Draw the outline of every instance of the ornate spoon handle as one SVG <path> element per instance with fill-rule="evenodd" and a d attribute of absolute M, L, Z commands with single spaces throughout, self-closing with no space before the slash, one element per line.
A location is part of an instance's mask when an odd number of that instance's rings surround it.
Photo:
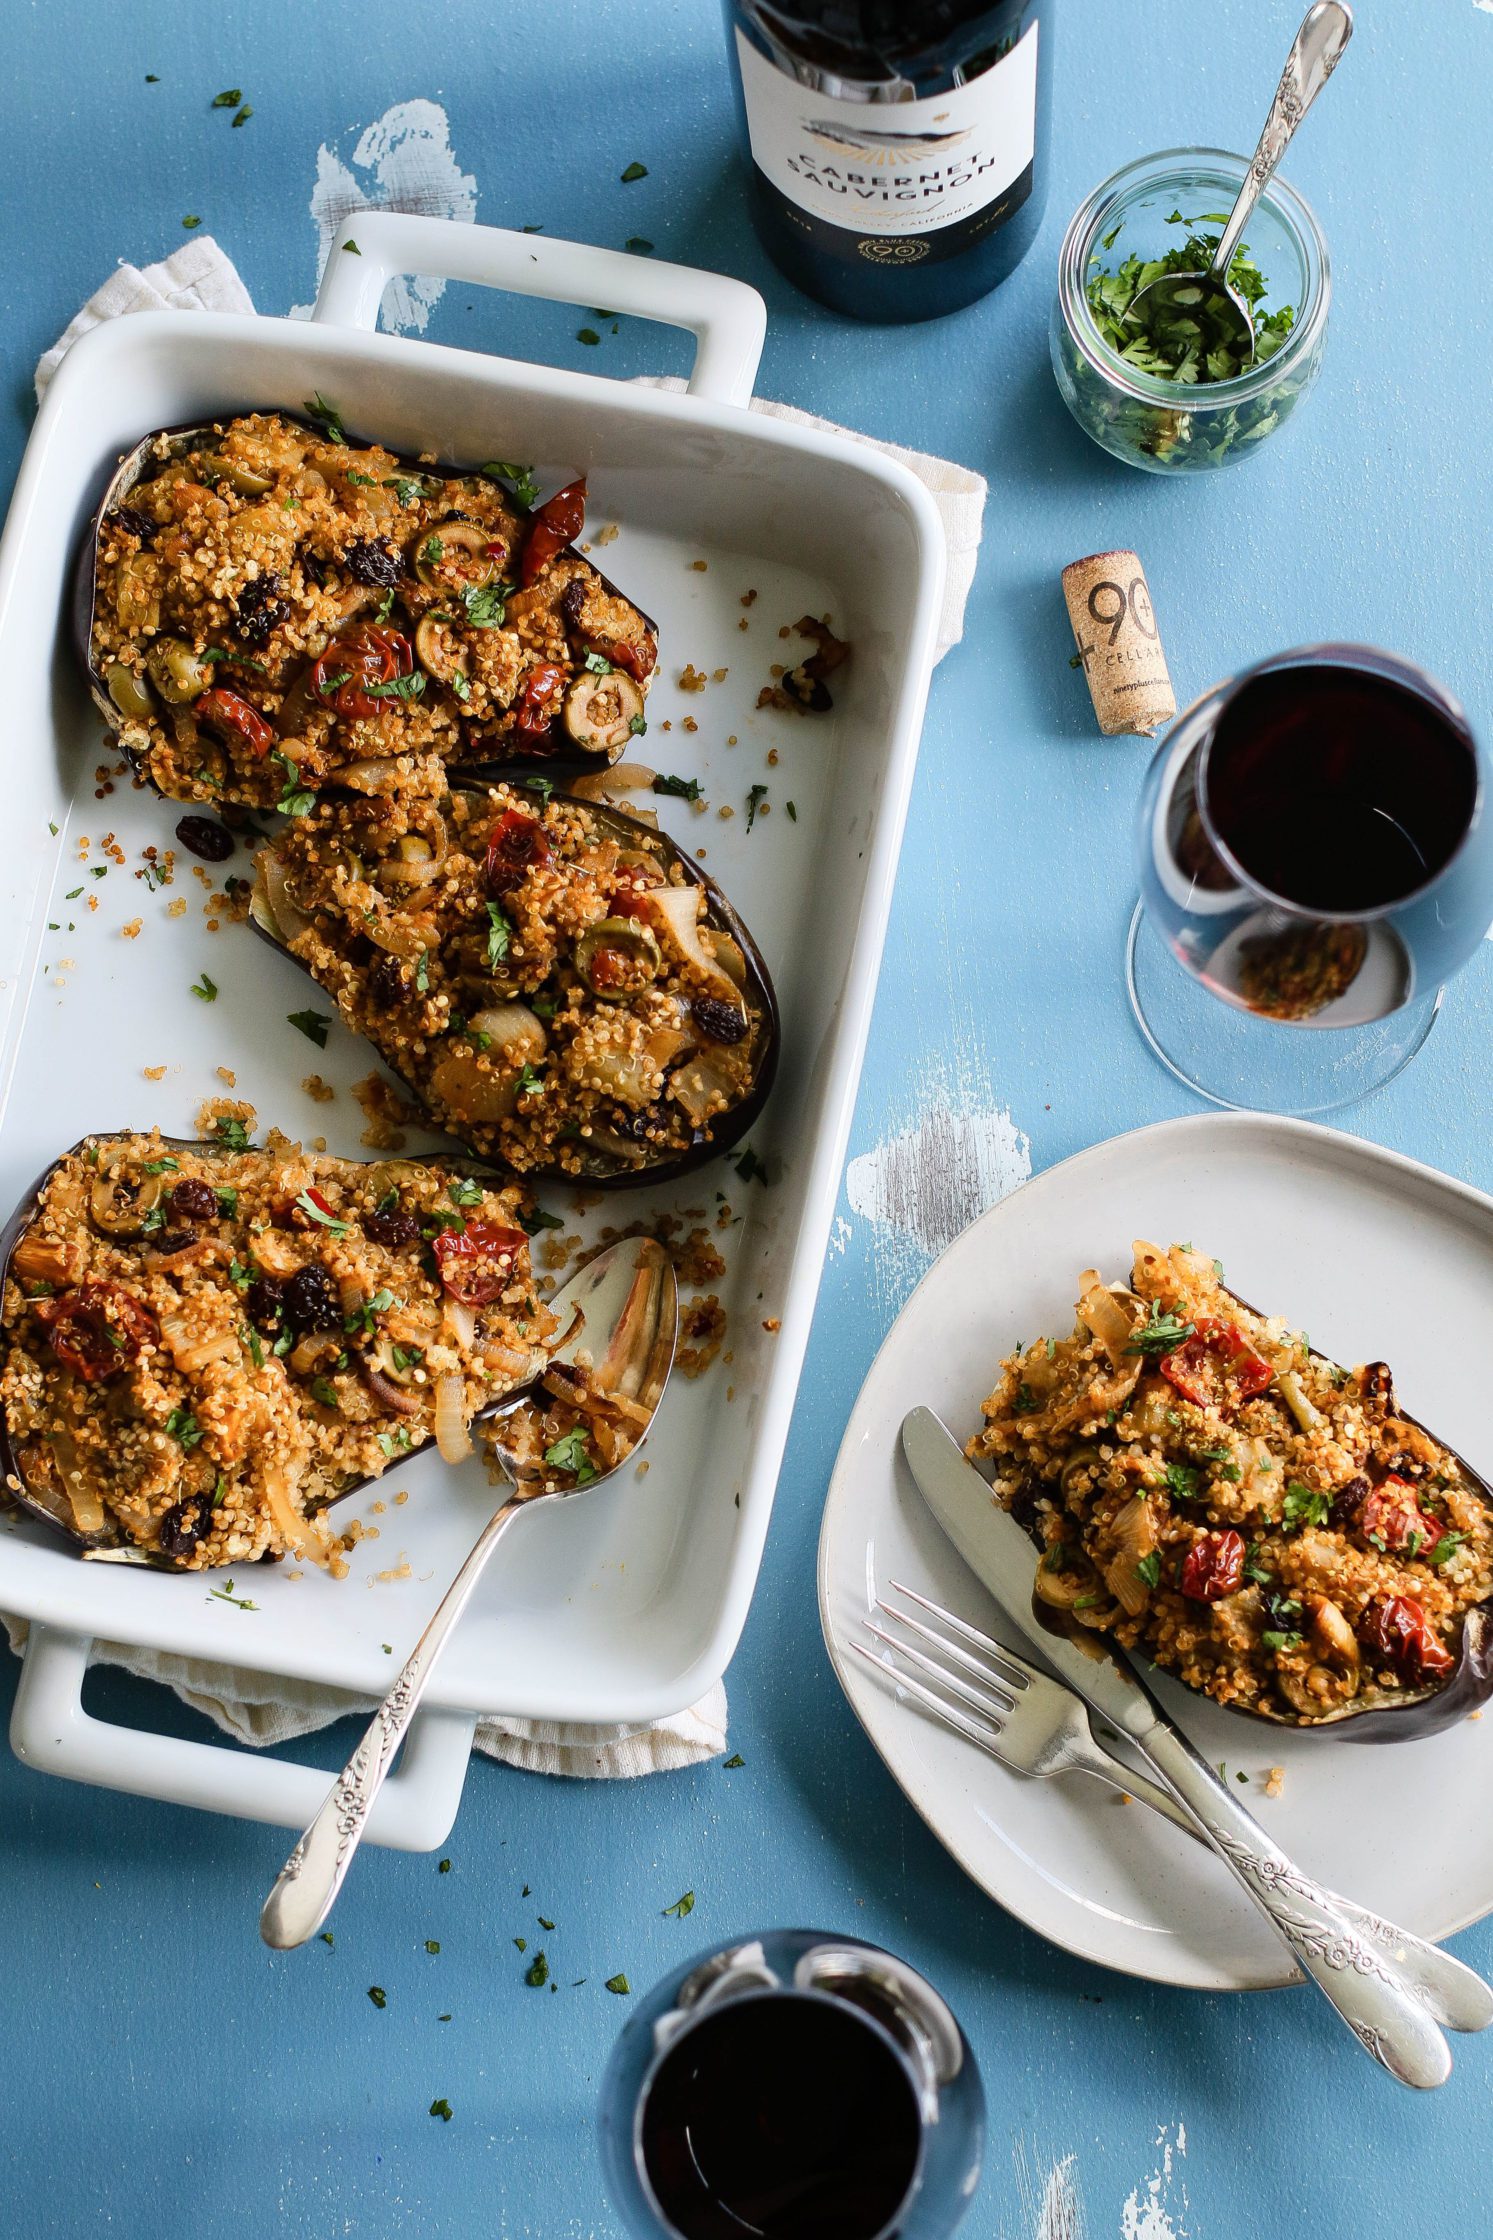
<path fill-rule="evenodd" d="M 1451 2071 L 1450 2050 L 1417 1991 L 1385 1963 L 1398 1932 L 1378 1920 L 1367 1934 L 1343 1917 L 1324 1890 L 1289 1859 L 1178 1731 L 1159 1719 L 1132 1739 L 1194 1816 L 1203 1834 L 1286 1942 L 1303 1971 L 1313 1979 L 1370 2055 L 1401 2082 L 1424 2090 L 1443 2083 Z"/>
<path fill-rule="evenodd" d="M 1297 34 L 1247 174 L 1219 244 L 1210 270 L 1223 280 L 1256 202 L 1279 164 L 1294 133 L 1341 58 L 1353 31 L 1353 14 L 1343 0 L 1314 0 Z"/>
<path fill-rule="evenodd" d="M 262 1909 L 260 1924 L 263 1941 L 279 1950 L 302 1945 L 321 1928 L 347 1874 L 371 1809 L 418 1706 L 433 1666 L 501 1537 L 522 1509 L 536 1504 L 510 1498 L 495 1512 L 472 1548 L 326 1800 L 288 1858 Z"/>

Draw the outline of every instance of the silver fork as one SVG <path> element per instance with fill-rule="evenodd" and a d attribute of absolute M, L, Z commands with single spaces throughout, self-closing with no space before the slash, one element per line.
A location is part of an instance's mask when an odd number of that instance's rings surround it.
<path fill-rule="evenodd" d="M 922 1619 L 880 1597 L 876 1609 L 903 1631 L 895 1634 L 868 1615 L 865 1629 L 882 1647 L 881 1654 L 854 1638 L 848 1645 L 947 1726 L 1011 1770 L 1043 1779 L 1072 1769 L 1086 1772 L 1153 1810 L 1203 1844 L 1190 1814 L 1156 1783 L 1110 1754 L 1093 1734 L 1087 1707 L 1069 1689 L 1021 1656 L 915 1590 L 891 1580 L 889 1590 L 927 1615 Z M 1390 1927 L 1378 1916 L 1333 1892 L 1326 1893 L 1333 1908 L 1374 1941 L 1386 1965 L 1445 2027 L 1464 2032 L 1480 2031 L 1493 2023 L 1493 1990 L 1473 1971 L 1431 1943 Z M 937 1683 L 937 1689 L 904 1667 L 911 1665 Z M 908 1633 L 930 1646 L 919 1648 Z"/>

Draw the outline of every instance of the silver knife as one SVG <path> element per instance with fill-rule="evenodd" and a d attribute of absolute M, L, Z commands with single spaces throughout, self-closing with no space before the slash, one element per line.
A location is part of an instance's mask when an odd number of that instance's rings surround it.
<path fill-rule="evenodd" d="M 1088 1706 L 1129 1739 L 1186 1808 L 1199 1829 L 1368 2051 L 1400 2081 L 1425 2089 L 1443 2082 L 1451 2070 L 1450 2051 L 1431 2018 L 1433 2011 L 1454 2028 L 1476 2031 L 1493 2022 L 1493 1994 L 1475 1973 L 1437 1948 L 1323 1889 L 1290 1860 L 1174 1725 L 1139 1676 L 1093 1638 L 1098 1653 L 1041 1627 L 1031 1607 L 1038 1552 L 934 1412 L 920 1406 L 902 1421 L 902 1448 L 925 1503 L 964 1561 L 1043 1660 Z"/>

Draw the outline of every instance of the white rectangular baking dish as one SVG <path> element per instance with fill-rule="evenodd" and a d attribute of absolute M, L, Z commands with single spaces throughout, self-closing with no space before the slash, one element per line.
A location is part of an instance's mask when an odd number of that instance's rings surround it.
<path fill-rule="evenodd" d="M 672 1188 L 611 1198 L 596 1219 L 625 1219 L 660 1203 L 716 1216 L 718 1188 L 745 1217 L 727 1241 L 728 1362 L 671 1388 L 645 1474 L 526 1522 L 492 1570 L 431 1686 L 428 1711 L 375 1815 L 374 1837 L 413 1848 L 439 1843 L 455 1813 L 476 1710 L 591 1722 L 639 1723 L 692 1702 L 721 1674 L 737 1642 L 755 1580 L 811 1319 L 866 1035 L 933 652 L 944 544 L 930 496 L 904 468 L 858 446 L 746 411 L 765 327 L 761 299 L 738 282 L 583 246 L 420 218 L 359 212 L 356 256 L 334 243 L 313 321 L 147 313 L 100 326 L 71 352 L 51 386 L 25 457 L 0 554 L 0 664 L 8 680 L 7 807 L 0 955 L 0 1200 L 7 1208 L 56 1152 L 89 1130 L 155 1123 L 185 1133 L 226 1065 L 267 1122 L 358 1157 L 362 1115 L 348 1091 L 372 1055 L 339 1027 L 323 1055 L 285 1024 L 315 991 L 241 926 L 209 934 L 184 855 L 173 888 L 157 895 L 131 877 L 147 841 L 169 846 L 178 811 L 128 787 L 94 799 L 101 736 L 67 638 L 69 574 L 102 474 L 147 429 L 328 396 L 357 432 L 459 461 L 518 459 L 590 478 L 589 530 L 618 523 L 604 565 L 660 622 L 663 666 L 645 747 L 655 765 L 698 775 L 731 819 L 658 802 L 669 829 L 701 850 L 756 932 L 777 981 L 785 1028 L 780 1079 L 752 1141 L 776 1180 L 745 1185 L 723 1164 Z M 26 1519 L 0 1519 L 0 1606 L 33 1621 L 11 1741 L 28 1763 L 76 1778 L 293 1826 L 305 1821 L 326 1787 L 316 1770 L 106 1725 L 83 1712 L 79 1693 L 91 1639 L 108 1638 L 380 1694 L 492 1504 L 480 1466 L 453 1473 L 428 1457 L 338 1511 L 377 1525 L 343 1582 L 266 1565 L 236 1580 L 254 1612 L 210 1597 L 208 1581 L 86 1562 Z M 667 320 L 698 335 L 695 374 L 682 396 L 376 333 L 386 282 L 419 271 Z M 826 612 L 855 648 L 833 714 L 820 720 L 755 710 L 784 622 Z M 127 857 L 97 880 L 79 869 L 79 839 L 111 831 Z M 674 682 L 685 663 L 728 678 L 685 698 Z M 312 1104 L 299 1085 L 314 1070 L 339 1089 L 334 1104 Z M 772 808 L 747 831 L 746 792 L 762 780 Z M 221 990 L 210 1007 L 189 991 L 205 966 Z"/>

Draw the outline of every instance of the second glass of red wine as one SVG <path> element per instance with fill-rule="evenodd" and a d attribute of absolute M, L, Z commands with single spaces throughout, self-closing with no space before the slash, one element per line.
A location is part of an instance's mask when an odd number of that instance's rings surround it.
<path fill-rule="evenodd" d="M 1445 983 L 1477 953 L 1493 919 L 1493 845 L 1486 757 L 1456 700 L 1413 664 L 1372 648 L 1333 643 L 1284 653 L 1215 688 L 1186 711 L 1159 745 L 1143 790 L 1138 833 L 1142 898 L 1132 921 L 1127 960 L 1131 1004 L 1150 1048 L 1177 1077 L 1212 1102 L 1236 1108 L 1311 1115 L 1354 1102 L 1390 1081 L 1420 1050 L 1439 1012 Z"/>
<path fill-rule="evenodd" d="M 968 2207 L 979 2176 L 984 2126 L 983 2094 L 972 2053 L 945 2001 L 905 1961 L 859 1940 L 806 1931 L 772 1931 L 727 1944 L 686 1964 L 645 1999 L 619 2040 L 604 2079 L 600 2117 L 602 2158 L 613 2198 L 635 2240 L 947 2240 Z"/>

